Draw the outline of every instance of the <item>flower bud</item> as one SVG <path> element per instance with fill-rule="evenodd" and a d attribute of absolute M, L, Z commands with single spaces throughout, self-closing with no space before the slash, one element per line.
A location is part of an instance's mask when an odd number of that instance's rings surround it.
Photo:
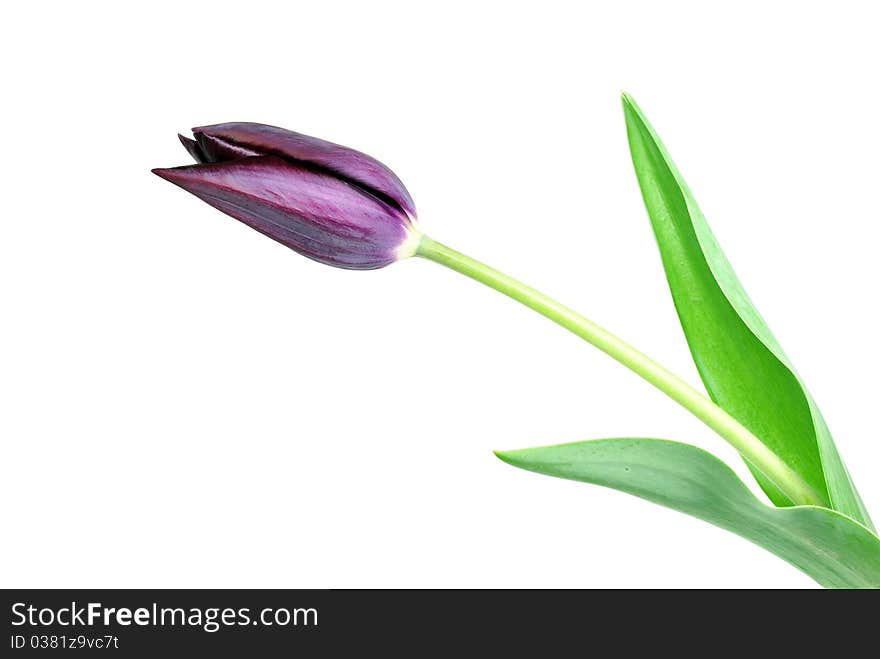
<path fill-rule="evenodd" d="M 194 140 L 180 135 L 181 142 L 198 164 L 166 169 L 153 169 L 154 173 L 190 192 L 209 204 L 296 251 L 319 262 L 349 269 L 372 269 L 382 267 L 412 254 L 421 234 L 414 225 L 415 207 L 408 192 L 396 175 L 382 163 L 358 151 L 276 127 L 250 123 L 227 123 L 193 129 Z"/>

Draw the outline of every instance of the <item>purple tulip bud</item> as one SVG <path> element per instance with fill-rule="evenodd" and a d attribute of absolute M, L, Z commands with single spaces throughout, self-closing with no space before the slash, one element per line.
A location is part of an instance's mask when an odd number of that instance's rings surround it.
<path fill-rule="evenodd" d="M 320 262 L 348 269 L 372 269 L 382 267 L 413 253 L 421 235 L 415 225 L 415 207 L 408 192 L 396 175 L 382 163 L 358 151 L 272 126 L 250 123 L 227 123 L 193 129 L 194 139 L 179 135 L 182 145 L 199 164 L 151 171 L 195 195 L 220 210 L 298 252 Z"/>

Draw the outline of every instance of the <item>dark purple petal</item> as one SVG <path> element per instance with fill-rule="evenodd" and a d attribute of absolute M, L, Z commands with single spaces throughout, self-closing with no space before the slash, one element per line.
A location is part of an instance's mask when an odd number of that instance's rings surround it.
<path fill-rule="evenodd" d="M 253 152 L 276 155 L 285 159 L 312 163 L 349 180 L 377 196 L 394 202 L 414 218 L 416 214 L 414 202 L 400 179 L 386 166 L 372 157 L 355 150 L 326 141 L 276 127 L 256 123 L 234 122 L 194 128 L 193 133 L 205 149 L 204 136 L 221 140 L 227 145 L 233 145 Z"/>
<path fill-rule="evenodd" d="M 208 162 L 208 159 L 205 155 L 200 145 L 194 140 L 185 136 L 178 134 L 179 139 L 188 152 L 196 162 L 201 163 Z"/>
<path fill-rule="evenodd" d="M 234 144 L 218 137 L 210 136 L 204 133 L 195 133 L 196 141 L 205 157 L 204 162 L 219 162 L 246 157 L 265 155 L 263 153 Z"/>
<path fill-rule="evenodd" d="M 302 254 L 320 262 L 351 269 L 371 269 L 387 265 L 398 259 L 398 249 L 410 235 L 411 223 L 409 217 L 398 207 L 366 194 L 359 188 L 328 173 L 273 156 L 259 156 L 221 162 L 166 169 L 154 169 L 154 173 L 194 194 L 211 205 Z"/>

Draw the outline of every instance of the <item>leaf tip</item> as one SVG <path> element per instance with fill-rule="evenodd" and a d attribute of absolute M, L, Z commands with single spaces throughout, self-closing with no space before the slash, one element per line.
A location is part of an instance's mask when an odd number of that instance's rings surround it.
<path fill-rule="evenodd" d="M 634 119 L 642 120 L 642 113 L 640 108 L 632 95 L 625 91 L 621 93 L 621 98 L 624 114 L 628 122 Z"/>
<path fill-rule="evenodd" d="M 523 462 L 519 454 L 521 454 L 523 450 L 493 450 L 494 455 L 502 461 L 513 466 L 522 468 Z"/>
<path fill-rule="evenodd" d="M 509 462 L 509 457 L 510 451 L 492 450 L 493 453 L 496 457 L 505 462 Z"/>

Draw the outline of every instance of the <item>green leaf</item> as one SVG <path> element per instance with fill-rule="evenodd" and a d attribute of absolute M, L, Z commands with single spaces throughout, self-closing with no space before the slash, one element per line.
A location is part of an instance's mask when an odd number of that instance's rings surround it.
<path fill-rule="evenodd" d="M 633 164 L 661 254 L 663 264 L 680 321 L 700 375 L 711 398 L 761 440 L 820 494 L 829 506 L 873 528 L 867 514 L 816 405 L 781 348 L 745 292 L 719 246 L 687 186 L 652 127 L 633 99 L 624 93 L 623 104 Z M 793 503 L 758 471 L 749 465 L 762 488 L 776 505 L 787 506 Z"/>
<path fill-rule="evenodd" d="M 810 506 L 775 508 L 761 503 L 728 466 L 706 451 L 686 444 L 661 439 L 615 438 L 495 453 L 506 463 L 538 473 L 610 487 L 694 516 L 737 534 L 774 553 L 828 588 L 880 588 L 880 539 L 864 526 L 840 513 L 826 508 Z"/>

